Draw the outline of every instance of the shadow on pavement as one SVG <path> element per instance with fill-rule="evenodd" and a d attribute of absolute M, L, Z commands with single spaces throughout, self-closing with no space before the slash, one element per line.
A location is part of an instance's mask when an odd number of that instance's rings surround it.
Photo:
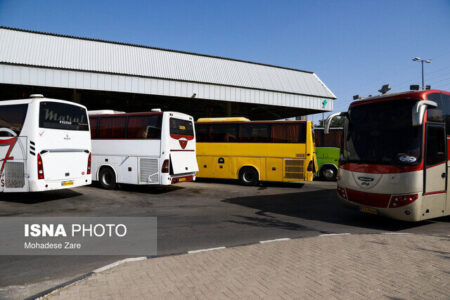
<path fill-rule="evenodd" d="M 171 185 L 167 186 L 149 185 L 141 185 L 123 184 L 119 184 L 117 190 L 122 191 L 139 193 L 150 194 L 163 194 L 171 192 L 178 190 L 183 189 L 183 187 Z M 95 182 L 90 186 L 102 189 L 99 183 Z"/>
<path fill-rule="evenodd" d="M 258 212 L 257 214 L 262 215 L 259 217 L 253 217 L 238 215 L 233 215 L 233 217 L 239 218 L 239 221 L 234 220 L 230 220 L 227 222 L 243 225 L 262 227 L 297 231 L 312 230 L 309 227 L 298 224 L 291 222 L 280 220 L 271 216 L 265 216 L 264 213 Z"/>
<path fill-rule="evenodd" d="M 152 194 L 163 194 L 168 193 L 182 189 L 183 189 L 183 187 L 171 185 L 169 186 L 158 186 L 136 185 L 127 185 L 121 184 L 119 189 L 124 191 L 131 192 L 139 193 Z"/>
<path fill-rule="evenodd" d="M 394 220 L 372 215 L 363 214 L 357 211 L 341 207 L 334 190 L 323 190 L 319 191 L 271 195 L 231 198 L 222 201 L 224 202 L 244 206 L 259 210 L 256 214 L 263 215 L 270 213 L 278 214 L 310 220 L 320 221 L 329 223 L 361 227 L 380 230 L 397 231 L 425 225 L 433 221 L 426 221 L 414 223 L 405 222 Z M 268 226 L 267 218 L 258 218 L 256 217 L 251 220 L 245 218 L 242 222 L 251 223 L 255 226 Z"/>
<path fill-rule="evenodd" d="M 279 187 L 302 188 L 304 185 L 304 183 L 300 183 L 294 182 L 296 183 L 284 182 L 268 182 L 264 181 L 259 183 L 258 184 L 259 189 L 264 189 L 268 187 Z M 196 182 L 209 183 L 218 183 L 222 184 L 239 185 L 244 186 L 238 180 L 226 179 L 221 179 L 201 178 L 196 178 Z"/>
<path fill-rule="evenodd" d="M 52 201 L 62 200 L 82 195 L 81 193 L 68 189 L 60 190 L 41 192 L 19 193 L 0 193 L 0 201 L 8 202 L 12 202 L 26 204 L 33 204 L 45 202 Z"/>

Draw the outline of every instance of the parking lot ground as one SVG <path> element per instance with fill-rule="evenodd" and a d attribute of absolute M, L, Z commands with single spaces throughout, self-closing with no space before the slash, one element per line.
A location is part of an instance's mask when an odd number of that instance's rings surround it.
<path fill-rule="evenodd" d="M 442 237 L 419 235 L 358 234 L 356 235 L 330 235 L 244 246 L 197 253 L 151 259 L 125 263 L 116 267 L 97 273 L 48 295 L 47 299 L 123 299 L 128 298 L 187 299 L 247 299 L 258 298 L 273 299 L 277 298 L 288 299 L 308 298 L 315 299 L 447 299 L 450 294 L 450 237 Z"/>
<path fill-rule="evenodd" d="M 301 184 L 265 184 L 253 187 L 242 186 L 230 181 L 203 181 L 192 183 L 184 183 L 166 187 L 124 186 L 120 190 L 107 191 L 94 186 L 36 194 L 8 194 L 0 195 L 0 216 L 156 216 L 158 220 L 158 255 L 167 255 L 205 248 L 238 246 L 270 239 L 311 237 L 331 233 L 346 233 L 361 234 L 391 232 L 414 233 L 426 235 L 445 236 L 450 232 L 450 217 L 415 223 L 405 223 L 362 214 L 342 208 L 338 204 L 335 192 L 336 183 L 320 182 Z M 22 298 L 42 291 L 125 257 L 109 256 L 0 256 L 0 298 Z"/>

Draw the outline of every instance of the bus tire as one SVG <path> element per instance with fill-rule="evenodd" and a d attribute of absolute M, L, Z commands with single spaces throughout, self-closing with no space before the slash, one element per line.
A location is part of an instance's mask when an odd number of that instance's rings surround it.
<path fill-rule="evenodd" d="M 115 173 L 112 168 L 108 167 L 104 167 L 100 169 L 99 176 L 99 181 L 102 188 L 106 189 L 111 190 L 116 188 L 116 177 Z"/>
<path fill-rule="evenodd" d="M 258 184 L 259 180 L 259 175 L 256 169 L 252 167 L 245 167 L 241 169 L 239 173 L 239 179 L 242 184 L 248 186 L 254 186 Z"/>
<path fill-rule="evenodd" d="M 320 174 L 321 178 L 327 181 L 335 181 L 336 179 L 337 173 L 337 169 L 333 166 L 325 166 L 321 168 Z"/>

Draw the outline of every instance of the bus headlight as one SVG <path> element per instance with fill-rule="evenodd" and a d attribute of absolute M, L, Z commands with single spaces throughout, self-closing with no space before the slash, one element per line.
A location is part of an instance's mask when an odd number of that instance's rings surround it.
<path fill-rule="evenodd" d="M 337 192 L 340 197 L 344 199 L 347 199 L 347 196 L 345 188 L 338 186 L 337 187 Z"/>

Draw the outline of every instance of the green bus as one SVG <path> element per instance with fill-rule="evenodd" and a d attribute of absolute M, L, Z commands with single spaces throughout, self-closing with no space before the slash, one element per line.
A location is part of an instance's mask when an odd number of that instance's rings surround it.
<path fill-rule="evenodd" d="M 337 173 L 338 169 L 338 164 L 343 135 L 343 128 L 330 128 L 330 133 L 327 135 L 324 134 L 324 128 L 314 128 L 314 137 L 318 167 L 317 171 L 316 176 L 320 178 L 328 181 L 332 181 L 336 180 Z"/>

